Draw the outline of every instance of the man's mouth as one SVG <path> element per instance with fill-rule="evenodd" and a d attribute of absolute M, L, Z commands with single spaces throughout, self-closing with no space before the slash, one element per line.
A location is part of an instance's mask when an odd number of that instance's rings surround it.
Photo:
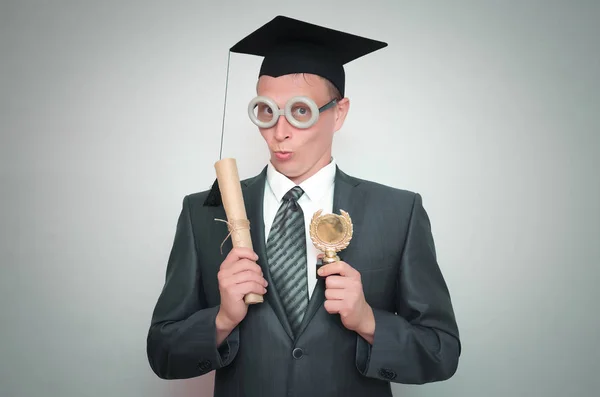
<path fill-rule="evenodd" d="M 286 151 L 275 151 L 274 153 L 277 159 L 280 160 L 287 160 L 291 158 L 292 154 L 292 152 Z"/>

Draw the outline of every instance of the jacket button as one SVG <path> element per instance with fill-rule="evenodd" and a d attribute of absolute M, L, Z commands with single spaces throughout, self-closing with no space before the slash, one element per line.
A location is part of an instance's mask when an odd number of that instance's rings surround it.
<path fill-rule="evenodd" d="M 209 360 L 205 360 L 205 361 L 200 362 L 198 366 L 199 369 L 204 372 L 210 370 L 211 368 L 211 363 Z"/>
<path fill-rule="evenodd" d="M 300 359 L 303 355 L 303 350 L 300 348 L 295 348 L 294 350 L 293 348 L 292 356 L 296 359 Z"/>
<path fill-rule="evenodd" d="M 382 378 L 386 379 L 391 380 L 395 379 L 397 375 L 394 371 L 386 369 L 381 369 L 379 370 L 379 374 Z"/>

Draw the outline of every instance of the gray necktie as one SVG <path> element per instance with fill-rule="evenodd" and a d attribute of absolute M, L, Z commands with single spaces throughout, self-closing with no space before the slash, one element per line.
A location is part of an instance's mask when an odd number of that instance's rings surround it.
<path fill-rule="evenodd" d="M 286 193 L 272 225 L 267 243 L 267 253 L 269 264 L 269 268 L 273 282 L 282 302 L 294 335 L 297 335 L 300 326 L 308 303 L 308 294 L 306 264 L 306 245 L 305 228 L 303 211 L 297 201 L 304 192 L 300 187 L 296 186 Z"/>

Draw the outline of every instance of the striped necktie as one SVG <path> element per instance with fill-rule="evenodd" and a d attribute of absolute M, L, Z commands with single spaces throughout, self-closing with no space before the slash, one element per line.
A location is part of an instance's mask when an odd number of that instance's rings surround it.
<path fill-rule="evenodd" d="M 308 302 L 308 292 L 306 266 L 307 262 L 306 251 L 305 222 L 303 212 L 297 201 L 305 192 L 297 186 L 286 193 L 275 217 L 267 242 L 267 253 L 270 271 L 273 282 L 282 302 L 294 335 L 298 333 Z"/>

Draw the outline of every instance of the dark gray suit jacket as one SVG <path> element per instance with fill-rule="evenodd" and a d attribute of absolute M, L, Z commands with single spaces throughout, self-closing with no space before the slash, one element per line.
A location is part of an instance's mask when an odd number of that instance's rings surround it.
<path fill-rule="evenodd" d="M 348 176 L 337 168 L 334 195 L 334 212 L 348 210 L 354 225 L 354 235 L 349 247 L 339 254 L 341 259 L 360 271 L 366 300 L 373 309 L 376 323 L 374 342 L 372 346 L 360 336 L 344 327 L 338 315 L 330 315 L 324 308 L 324 282 L 319 280 L 311 298 L 300 335 L 294 340 L 279 297 L 273 288 L 268 288 L 264 303 L 251 305 L 246 317 L 221 346 L 217 346 L 215 320 L 220 302 L 217 275 L 221 262 L 232 247 L 229 239 L 220 253 L 221 243 L 228 233 L 226 225 L 214 218 L 227 219 L 223 207 L 205 205 L 208 191 L 185 196 L 167 268 L 165 284 L 154 311 L 147 339 L 147 352 L 150 366 L 159 377 L 166 379 L 180 379 L 200 376 L 216 370 L 214 396 L 274 397 L 391 396 L 390 382 L 420 384 L 449 379 L 457 369 L 461 348 L 458 329 L 448 289 L 438 266 L 428 215 L 423 207 L 420 195 Z M 263 222 L 263 196 L 266 174 L 266 168 L 257 176 L 241 183 L 251 229 L 253 245 L 270 286 Z"/>

